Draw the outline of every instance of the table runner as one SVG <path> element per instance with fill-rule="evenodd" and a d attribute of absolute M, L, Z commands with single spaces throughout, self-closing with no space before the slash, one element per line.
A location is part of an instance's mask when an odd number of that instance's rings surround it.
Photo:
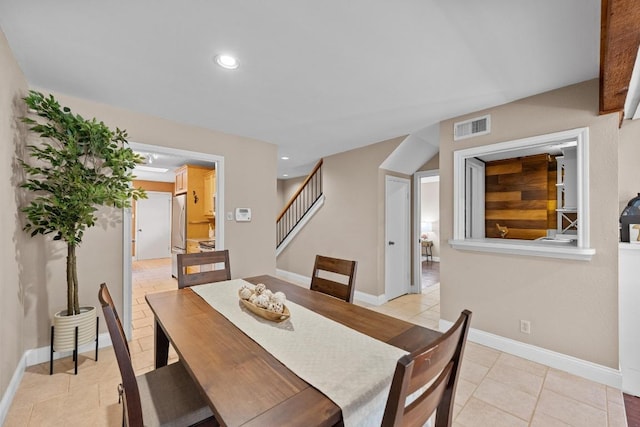
<path fill-rule="evenodd" d="M 380 426 L 387 397 L 397 360 L 408 352 L 361 333 L 290 301 L 285 302 L 291 314 L 289 319 L 280 323 L 271 322 L 252 314 L 239 303 L 238 290 L 244 285 L 254 288 L 252 284 L 241 279 L 190 287 L 204 300 L 298 376 L 322 392 L 341 408 L 345 426 Z"/>

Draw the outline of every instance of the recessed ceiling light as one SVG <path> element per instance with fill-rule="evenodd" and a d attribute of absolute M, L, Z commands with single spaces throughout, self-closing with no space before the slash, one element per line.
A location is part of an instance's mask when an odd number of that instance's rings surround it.
<path fill-rule="evenodd" d="M 136 165 L 135 170 L 147 172 L 149 172 L 164 173 L 168 171 L 168 168 L 155 167 L 140 165 Z"/>
<path fill-rule="evenodd" d="M 222 55 L 217 55 L 215 58 L 217 64 L 222 67 L 226 69 L 234 69 L 238 68 L 239 64 L 237 59 L 235 57 L 228 55 L 220 54 Z"/>
<path fill-rule="evenodd" d="M 283 156 L 282 155 L 281 160 L 289 160 L 289 157 L 287 156 Z"/>
<path fill-rule="evenodd" d="M 290 175 L 287 174 L 283 174 L 283 177 L 287 177 Z"/>

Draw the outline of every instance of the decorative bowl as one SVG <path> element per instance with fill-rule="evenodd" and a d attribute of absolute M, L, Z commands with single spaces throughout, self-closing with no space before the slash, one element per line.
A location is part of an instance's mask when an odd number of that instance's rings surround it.
<path fill-rule="evenodd" d="M 277 322 L 282 322 L 290 317 L 290 313 L 286 305 L 283 308 L 283 312 L 281 313 L 274 312 L 257 306 L 247 300 L 240 299 L 241 303 L 250 311 L 258 316 L 270 321 Z"/>

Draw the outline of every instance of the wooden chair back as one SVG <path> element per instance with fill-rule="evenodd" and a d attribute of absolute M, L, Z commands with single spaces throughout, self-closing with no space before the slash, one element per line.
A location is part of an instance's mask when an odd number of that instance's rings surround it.
<path fill-rule="evenodd" d="M 143 422 L 142 407 L 138 385 L 132 363 L 128 345 L 121 323 L 114 306 L 111 296 L 105 283 L 101 284 L 98 296 L 102 306 L 104 316 L 108 329 L 120 371 L 122 380 L 122 395 L 124 404 L 123 425 L 131 427 L 143 427 Z"/>
<path fill-rule="evenodd" d="M 357 265 L 357 261 L 353 261 L 316 255 L 313 272 L 311 280 L 311 290 L 318 291 L 341 299 L 347 302 L 352 302 L 355 289 L 354 285 Z M 324 277 L 319 277 L 322 272 L 346 276 L 347 284 Z"/>
<path fill-rule="evenodd" d="M 106 283 L 102 283 L 100 286 L 99 294 L 98 296 L 100 301 L 103 306 L 106 304 L 110 307 L 114 314 L 117 324 L 119 330 L 122 336 L 126 336 L 124 332 L 123 326 L 116 309 L 115 310 L 115 305 L 107 287 Z M 129 349 L 127 340 L 125 338 L 125 346 L 128 354 L 131 354 Z"/>
<path fill-rule="evenodd" d="M 229 254 L 228 250 L 215 251 L 187 254 L 177 254 L 178 286 L 180 289 L 186 287 L 202 284 L 222 281 L 231 279 L 229 258 Z M 192 273 L 187 273 L 187 267 L 207 265 L 213 264 L 224 264 L 224 268 L 210 271 L 203 271 Z"/>
<path fill-rule="evenodd" d="M 415 426 L 423 426 L 436 410 L 435 427 L 452 426 L 454 398 L 462 359 L 470 323 L 471 311 L 464 310 L 453 326 L 433 343 L 400 358 L 397 364 L 383 418 L 382 427 Z M 409 395 L 413 400 L 407 402 Z"/>

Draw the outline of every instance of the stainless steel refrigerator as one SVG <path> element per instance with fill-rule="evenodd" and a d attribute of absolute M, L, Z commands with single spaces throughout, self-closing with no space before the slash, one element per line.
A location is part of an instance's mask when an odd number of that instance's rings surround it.
<path fill-rule="evenodd" d="M 171 236 L 172 268 L 172 275 L 177 278 L 177 255 L 186 252 L 186 195 L 182 194 L 173 197 L 172 202 L 172 213 Z"/>

